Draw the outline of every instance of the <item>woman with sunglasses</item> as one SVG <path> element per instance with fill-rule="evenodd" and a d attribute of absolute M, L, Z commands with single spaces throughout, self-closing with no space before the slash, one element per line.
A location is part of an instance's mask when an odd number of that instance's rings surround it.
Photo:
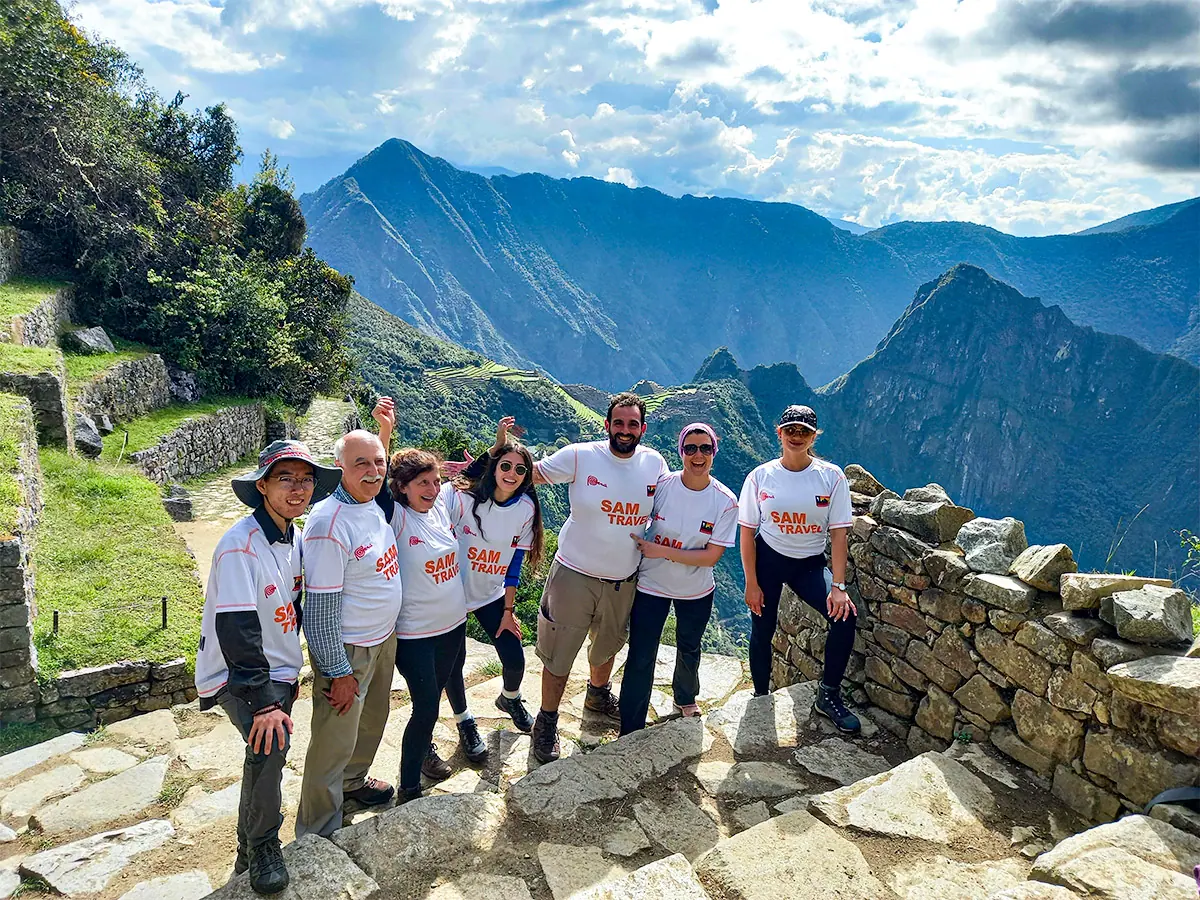
<path fill-rule="evenodd" d="M 645 535 L 631 534 L 643 554 L 629 624 L 629 646 L 620 695 L 621 735 L 645 728 L 656 659 L 665 622 L 673 604 L 676 618 L 676 658 L 672 685 L 674 705 L 684 717 L 698 715 L 699 672 L 701 640 L 711 614 L 715 588 L 713 569 L 727 547 L 733 546 L 737 536 L 738 501 L 732 492 L 710 474 L 718 444 L 716 433 L 707 423 L 693 423 L 682 429 L 677 443 L 684 469 L 665 476 L 655 487 L 651 524 Z"/>
<path fill-rule="evenodd" d="M 842 703 L 840 688 L 853 645 L 857 611 L 846 592 L 847 531 L 853 524 L 848 484 L 841 468 L 813 455 L 812 448 L 819 433 L 816 413 L 808 406 L 792 405 L 783 412 L 776 429 L 782 448 L 781 457 L 755 468 L 746 479 L 739 499 L 740 548 L 745 577 L 745 601 L 751 612 L 749 662 L 756 697 L 770 691 L 772 645 L 783 584 L 787 584 L 803 601 L 827 618 L 829 629 L 824 651 L 824 672 L 813 709 L 830 719 L 841 732 L 854 733 L 860 731 L 859 719 Z M 827 592 L 824 579 L 826 539 L 831 541 L 832 588 Z"/>

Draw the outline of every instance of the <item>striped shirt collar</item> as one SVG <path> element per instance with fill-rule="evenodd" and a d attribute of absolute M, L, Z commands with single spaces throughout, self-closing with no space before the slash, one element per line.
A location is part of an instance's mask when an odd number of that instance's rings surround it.
<path fill-rule="evenodd" d="M 332 496 L 344 503 L 352 505 L 361 505 L 361 502 L 353 498 L 344 488 L 343 484 L 339 483 Z"/>

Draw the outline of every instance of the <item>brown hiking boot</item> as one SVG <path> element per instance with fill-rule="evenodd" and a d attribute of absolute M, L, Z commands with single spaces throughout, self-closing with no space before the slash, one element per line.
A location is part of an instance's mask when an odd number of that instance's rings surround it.
<path fill-rule="evenodd" d="M 587 687 L 584 705 L 584 709 L 615 720 L 620 720 L 619 698 L 611 691 L 611 682 L 602 687 L 595 687 L 589 683 Z"/>
<path fill-rule="evenodd" d="M 391 800 L 394 794 L 394 788 L 385 782 L 369 776 L 361 787 L 344 793 L 344 800 L 354 801 L 365 806 L 372 806 L 384 804 Z"/>
<path fill-rule="evenodd" d="M 450 765 L 437 754 L 437 744 L 431 743 L 421 769 L 423 775 L 433 781 L 443 781 L 453 773 Z"/>

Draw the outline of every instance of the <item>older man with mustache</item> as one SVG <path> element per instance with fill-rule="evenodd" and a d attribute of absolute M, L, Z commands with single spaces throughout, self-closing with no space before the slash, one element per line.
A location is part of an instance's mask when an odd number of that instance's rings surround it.
<path fill-rule="evenodd" d="M 388 718 L 392 669 L 396 647 L 395 629 L 403 598 L 393 530 L 374 501 L 383 484 L 387 468 L 385 449 L 375 434 L 357 429 L 340 438 L 334 446 L 335 464 L 342 469 L 342 482 L 331 497 L 314 508 L 305 526 L 303 547 L 306 593 L 304 625 L 314 675 L 312 737 L 306 759 L 296 828 L 297 838 L 311 832 L 327 837 L 342 826 L 342 804 L 347 798 L 369 806 L 387 803 L 394 794 L 393 786 L 368 776 Z"/>

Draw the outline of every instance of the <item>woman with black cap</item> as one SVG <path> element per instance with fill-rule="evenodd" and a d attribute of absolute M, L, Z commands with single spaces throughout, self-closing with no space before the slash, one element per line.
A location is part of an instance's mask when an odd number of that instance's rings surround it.
<path fill-rule="evenodd" d="M 733 546 L 737 536 L 738 502 L 731 490 L 710 475 L 719 440 L 711 426 L 695 422 L 682 429 L 677 443 L 684 469 L 666 476 L 656 484 L 650 527 L 645 534 L 631 533 L 643 555 L 629 622 L 629 652 L 625 665 L 620 697 L 621 735 L 645 728 L 655 663 L 665 621 L 673 604 L 676 617 L 676 658 L 672 687 L 675 707 L 685 718 L 698 715 L 699 672 L 701 640 L 711 614 L 715 585 L 713 569 L 726 548 Z"/>
<path fill-rule="evenodd" d="M 850 734 L 860 730 L 859 719 L 845 707 L 839 691 L 853 645 L 857 610 L 846 592 L 847 531 L 853 523 L 848 484 L 841 468 L 811 454 L 818 432 L 816 413 L 808 406 L 791 405 L 782 413 L 776 430 L 782 446 L 781 457 L 755 468 L 745 480 L 740 497 L 741 554 L 745 576 L 745 601 L 751 612 L 749 659 L 755 695 L 764 695 L 770 690 L 772 644 L 782 589 L 786 583 L 803 601 L 826 617 L 830 628 L 825 646 L 824 672 L 813 709 L 829 718 L 839 730 Z M 824 579 L 826 539 L 830 539 L 833 586 L 827 593 Z"/>

